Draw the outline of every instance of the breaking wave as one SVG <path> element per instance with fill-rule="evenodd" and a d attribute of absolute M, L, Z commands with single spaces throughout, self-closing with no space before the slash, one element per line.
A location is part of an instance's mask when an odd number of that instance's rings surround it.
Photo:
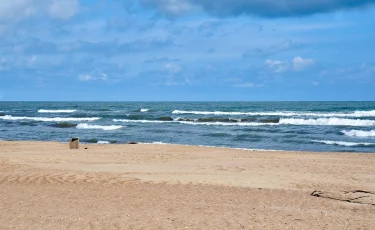
<path fill-rule="evenodd" d="M 37 111 L 39 112 L 37 113 L 73 113 L 77 111 L 75 110 L 49 110 L 41 109 Z"/>
<path fill-rule="evenodd" d="M 98 141 L 97 144 L 110 144 L 110 142 L 108 141 Z"/>
<path fill-rule="evenodd" d="M 375 137 L 375 130 L 367 131 L 358 130 L 354 130 L 348 131 L 344 130 L 340 132 L 347 136 L 354 137 Z"/>
<path fill-rule="evenodd" d="M 215 126 L 256 126 L 275 125 L 279 125 L 276 123 L 267 123 L 249 122 L 239 122 L 235 123 L 221 122 L 198 122 L 184 121 L 180 121 L 177 123 L 192 125 L 198 125 Z"/>
<path fill-rule="evenodd" d="M 150 120 L 137 120 L 121 119 L 113 119 L 114 122 L 132 123 L 170 123 L 174 121 L 166 121 Z"/>
<path fill-rule="evenodd" d="M 41 117 L 15 117 L 10 115 L 6 115 L 4 116 L 0 116 L 0 119 L 7 120 L 31 120 L 35 121 L 54 122 L 59 122 L 78 121 L 94 121 L 102 119 L 98 117 L 84 118 L 65 118 L 57 117 L 53 118 Z"/>
<path fill-rule="evenodd" d="M 78 129 L 100 129 L 106 131 L 115 130 L 123 128 L 123 126 L 117 126 L 113 125 L 109 126 L 91 125 L 84 123 L 83 124 L 79 124 L 75 127 Z"/>
<path fill-rule="evenodd" d="M 277 125 L 277 123 L 268 123 L 248 122 L 207 122 L 187 121 L 178 120 L 180 119 L 178 118 L 171 121 L 149 120 L 134 120 L 120 119 L 116 119 L 112 120 L 115 122 L 132 123 L 175 123 L 191 125 L 198 125 L 215 126 L 213 125 L 220 126 L 256 126 L 273 125 Z"/>
<path fill-rule="evenodd" d="M 176 114 L 186 114 L 205 115 L 248 115 L 259 116 L 263 115 L 268 116 L 295 116 L 299 113 L 291 112 L 231 112 L 215 111 L 209 112 L 211 111 L 187 111 L 179 110 L 175 110 L 171 113 Z"/>
<path fill-rule="evenodd" d="M 148 112 L 150 110 L 148 109 L 141 109 L 140 112 Z"/>
<path fill-rule="evenodd" d="M 235 112 L 213 111 L 191 111 L 175 110 L 171 113 L 176 114 L 184 114 L 207 115 L 238 115 L 261 116 L 280 116 L 282 117 L 301 116 L 326 117 L 375 117 L 375 110 L 367 111 L 357 111 L 349 113 L 323 113 L 303 112 L 287 111 L 265 112 Z"/>
<path fill-rule="evenodd" d="M 321 143 L 329 145 L 336 145 L 349 147 L 360 146 L 375 146 L 375 143 L 363 143 L 351 142 L 337 141 L 321 140 L 312 140 L 312 142 L 319 143 Z"/>
<path fill-rule="evenodd" d="M 189 119 L 187 118 L 174 118 L 176 119 L 154 120 L 142 120 L 120 119 L 114 119 L 113 122 L 134 123 L 175 123 L 192 125 L 221 126 L 253 126 L 276 125 L 309 125 L 332 126 L 375 126 L 375 120 L 343 119 L 345 118 L 325 118 L 311 119 L 289 118 L 272 119 L 254 120 L 238 119 L 216 118 L 218 119 L 208 118 Z"/>
<path fill-rule="evenodd" d="M 310 125 L 331 126 L 375 126 L 375 120 L 346 119 L 340 118 L 328 118 L 308 119 L 288 118 L 281 118 L 279 122 L 279 124 L 292 125 Z"/>

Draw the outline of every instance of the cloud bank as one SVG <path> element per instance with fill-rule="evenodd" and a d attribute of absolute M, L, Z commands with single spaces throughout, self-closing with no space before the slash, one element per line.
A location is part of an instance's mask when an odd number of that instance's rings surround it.
<path fill-rule="evenodd" d="M 364 7 L 368 7 L 375 4 L 375 0 L 276 0 L 214 0 L 139 0 L 143 5 L 155 8 L 158 11 L 167 16 L 175 17 L 196 10 L 202 10 L 208 14 L 220 17 L 231 16 L 244 15 L 266 17 L 270 18 L 287 17 L 297 17 L 340 10 L 349 10 Z"/>
<path fill-rule="evenodd" d="M 70 18 L 77 14 L 79 10 L 79 0 L 2 0 L 0 3 L 0 22 L 3 21 L 7 22 L 10 21 L 12 22 L 24 20 L 28 18 L 33 17 L 47 16 L 53 19 L 65 20 Z"/>
<path fill-rule="evenodd" d="M 276 73 L 281 73 L 289 70 L 292 71 L 301 71 L 313 66 L 317 63 L 314 59 L 303 58 L 299 56 L 295 56 L 291 62 L 277 60 L 267 59 L 264 64 L 271 70 Z"/>

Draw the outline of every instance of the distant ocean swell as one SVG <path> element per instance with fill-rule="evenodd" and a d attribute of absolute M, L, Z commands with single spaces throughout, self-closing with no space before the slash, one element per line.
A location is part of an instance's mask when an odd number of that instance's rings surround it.
<path fill-rule="evenodd" d="M 375 126 L 375 120 L 356 119 L 338 118 L 322 118 L 312 119 L 290 118 L 272 118 L 274 119 L 266 118 L 259 119 L 253 118 L 244 118 L 240 119 L 226 118 L 183 118 L 179 117 L 175 118 L 169 117 L 161 117 L 157 119 L 137 119 L 142 117 L 140 116 L 133 116 L 133 119 L 113 119 L 113 122 L 134 123 L 157 123 L 161 124 L 168 123 L 177 123 L 191 125 L 207 125 L 214 126 L 212 125 L 223 126 L 252 126 L 275 125 L 289 125 L 312 126 Z M 81 121 L 87 121 L 91 122 L 100 120 L 103 117 L 23 117 L 8 115 L 0 116 L 0 119 L 5 120 L 17 121 L 18 120 L 30 120 L 44 122 L 58 122 Z M 362 132 L 352 132 L 354 137 L 357 133 L 357 136 L 364 135 Z M 370 131 L 371 136 L 374 133 Z M 352 135 L 348 133 L 344 133 L 347 135 Z"/>

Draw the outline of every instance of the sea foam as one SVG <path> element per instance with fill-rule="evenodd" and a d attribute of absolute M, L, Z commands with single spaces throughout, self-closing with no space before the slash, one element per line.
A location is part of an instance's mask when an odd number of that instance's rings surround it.
<path fill-rule="evenodd" d="M 358 130 L 354 130 L 346 131 L 348 130 L 344 130 L 340 132 L 347 136 L 354 137 L 375 137 L 375 130 L 367 131 Z"/>
<path fill-rule="evenodd" d="M 350 142 L 338 141 L 322 140 L 312 140 L 312 142 L 319 143 L 321 143 L 329 145 L 337 145 L 349 147 L 360 146 L 375 146 L 375 143 L 366 143 Z"/>
<path fill-rule="evenodd" d="M 281 118 L 279 122 L 279 124 L 290 125 L 310 125 L 331 126 L 375 126 L 375 120 L 367 120 L 353 119 L 333 118 L 328 118 L 308 119 L 288 118 Z"/>
<path fill-rule="evenodd" d="M 97 144 L 110 144 L 110 142 L 108 141 L 98 141 Z"/>
<path fill-rule="evenodd" d="M 165 121 L 149 120 L 136 120 L 120 119 L 113 119 L 114 122 L 132 123 L 170 123 L 174 121 Z"/>
<path fill-rule="evenodd" d="M 276 123 L 267 123 L 247 122 L 239 122 L 235 123 L 225 122 L 204 122 L 184 121 L 179 121 L 178 118 L 172 121 L 167 121 L 147 120 L 138 120 L 118 119 L 113 119 L 114 122 L 133 123 L 153 123 L 158 124 L 169 123 L 173 123 L 189 125 L 196 125 L 215 126 L 266 126 L 266 125 L 270 126 L 275 125 L 279 125 Z"/>
<path fill-rule="evenodd" d="M 98 117 L 84 118 L 66 118 L 56 117 L 52 118 L 42 117 L 15 117 L 10 115 L 6 115 L 4 116 L 0 116 L 0 119 L 7 120 L 31 120 L 35 121 L 54 122 L 58 122 L 77 121 L 95 121 L 100 119 L 102 119 Z"/>
<path fill-rule="evenodd" d="M 113 125 L 109 126 L 93 125 L 88 124 L 84 123 L 80 124 L 79 124 L 75 127 L 78 129 L 100 129 L 106 131 L 115 130 L 123 128 L 123 126 L 117 126 Z"/>
<path fill-rule="evenodd" d="M 258 126 L 289 125 L 309 125 L 332 126 L 375 126 L 375 120 L 364 120 L 354 119 L 332 118 L 305 119 L 295 118 L 281 118 L 278 123 L 273 123 L 251 122 L 208 122 L 186 121 L 181 121 L 178 117 L 172 121 L 145 120 L 113 119 L 114 122 L 135 123 L 177 123 L 191 125 L 222 126 Z"/>
<path fill-rule="evenodd" d="M 297 116 L 298 114 L 299 113 L 291 112 L 234 112 L 214 111 L 187 111 L 179 110 L 175 110 L 171 113 L 176 114 L 186 114 L 205 115 L 245 115 L 262 116 L 260 115 L 269 116 Z"/>
<path fill-rule="evenodd" d="M 248 122 L 228 123 L 226 122 L 197 122 L 183 121 L 179 121 L 178 123 L 190 125 L 197 125 L 214 126 L 268 126 L 266 125 L 271 126 L 278 125 L 278 123 L 266 123 Z"/>
<path fill-rule="evenodd" d="M 157 141 L 153 142 L 143 142 L 145 143 L 141 142 L 138 144 L 150 145 L 154 144 L 155 145 L 170 145 L 173 143 L 166 143 L 162 142 Z"/>
<path fill-rule="evenodd" d="M 41 109 L 37 111 L 39 112 L 37 113 L 73 113 L 77 111 L 75 110 L 49 110 Z"/>
<path fill-rule="evenodd" d="M 369 111 L 357 111 L 349 113 L 329 113 L 307 112 L 286 111 L 264 112 L 235 112 L 213 111 L 191 111 L 175 110 L 171 113 L 176 114 L 184 114 L 207 115 L 237 115 L 260 116 L 275 116 L 286 117 L 301 116 L 324 117 L 375 117 L 375 110 Z"/>
<path fill-rule="evenodd" d="M 150 110 L 148 109 L 141 109 L 140 112 L 148 112 Z"/>

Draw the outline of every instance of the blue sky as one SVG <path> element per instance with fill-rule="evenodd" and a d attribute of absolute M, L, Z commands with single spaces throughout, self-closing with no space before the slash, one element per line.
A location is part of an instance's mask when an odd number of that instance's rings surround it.
<path fill-rule="evenodd" d="M 375 0 L 215 0 L 14 0 L 0 2 L 0 100 L 42 100 L 151 101 L 202 100 L 216 101 L 231 100 L 252 101 L 275 100 L 375 100 Z"/>

